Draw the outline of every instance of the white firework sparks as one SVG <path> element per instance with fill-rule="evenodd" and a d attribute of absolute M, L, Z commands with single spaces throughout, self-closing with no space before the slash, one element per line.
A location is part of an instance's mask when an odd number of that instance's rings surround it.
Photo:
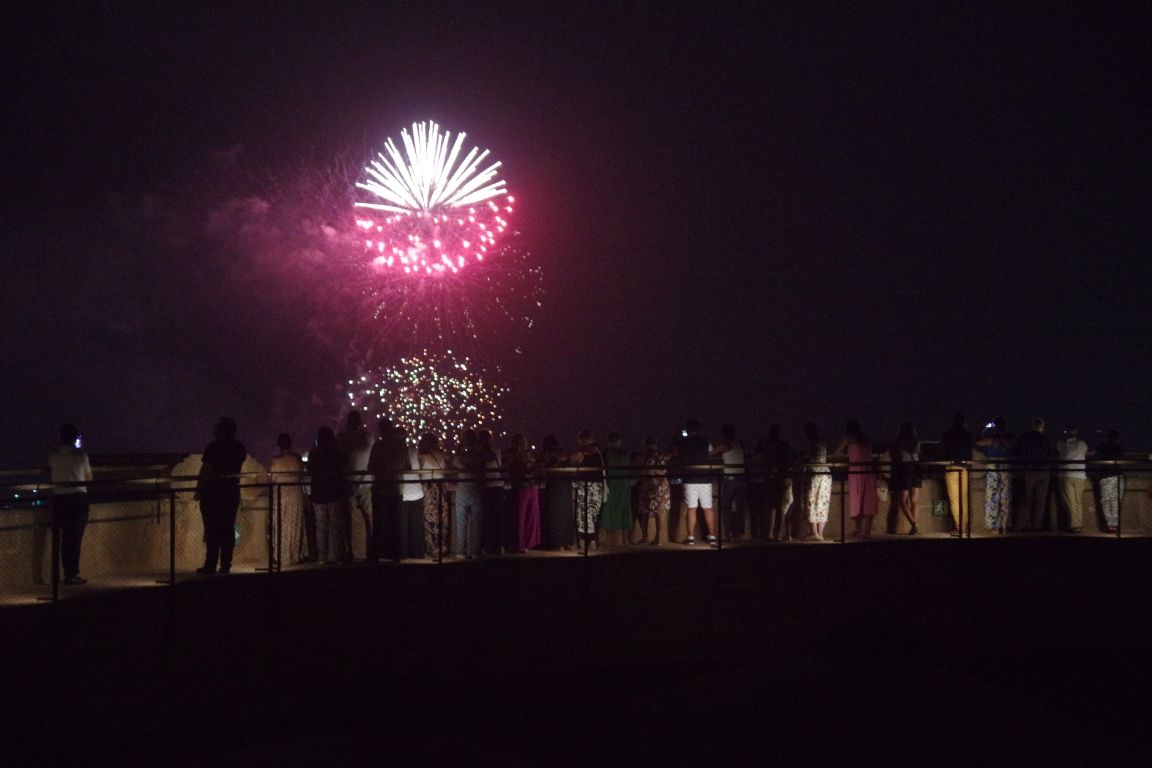
<path fill-rule="evenodd" d="M 418 275 L 438 275 L 455 273 L 472 261 L 482 261 L 507 229 L 513 201 L 502 179 L 497 178 L 500 161 L 484 165 L 491 152 L 474 147 L 461 157 L 466 133 L 459 133 L 453 141 L 452 134 L 430 121 L 413 124 L 411 133 L 404 129 L 401 134 L 403 152 L 390 137 L 383 152 L 365 169 L 368 177 L 355 186 L 373 195 L 373 200 L 356 202 L 355 206 L 366 214 L 357 218 L 375 269 Z"/>
<path fill-rule="evenodd" d="M 404 427 L 409 436 L 415 438 L 426 432 L 431 432 L 450 442 L 455 441 L 463 430 L 485 428 L 498 432 L 501 419 L 499 402 L 507 389 L 488 380 L 471 360 L 448 351 L 447 355 L 424 354 L 403 358 L 396 365 L 383 367 L 348 381 L 347 397 L 351 406 L 376 418 L 388 417 L 394 424 Z"/>

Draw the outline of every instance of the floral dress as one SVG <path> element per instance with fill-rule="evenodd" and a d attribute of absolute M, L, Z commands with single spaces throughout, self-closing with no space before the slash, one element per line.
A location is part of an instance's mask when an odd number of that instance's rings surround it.
<path fill-rule="evenodd" d="M 808 519 L 809 523 L 827 523 L 829 513 L 832 484 L 832 479 L 827 458 L 827 446 L 822 442 L 818 442 L 813 445 L 806 467 L 808 475 L 806 502 Z"/>
<path fill-rule="evenodd" d="M 444 491 L 444 483 L 439 473 L 422 476 L 423 491 L 423 512 L 425 551 L 430 558 L 442 558 L 448 554 L 450 541 L 448 500 Z M 418 454 L 419 469 L 442 470 L 447 466 L 447 457 L 440 451 Z"/>
<path fill-rule="evenodd" d="M 646 523 L 650 517 L 655 516 L 658 520 L 670 510 L 670 488 L 666 472 L 667 456 L 657 452 L 650 452 L 638 460 L 644 468 L 638 481 L 639 508 L 638 513 L 640 520 Z"/>
<path fill-rule="evenodd" d="M 1009 456 L 1012 450 L 1002 439 L 996 438 L 993 442 L 980 448 L 986 455 L 989 461 L 985 474 L 985 499 L 986 529 L 991 530 L 1002 530 L 1009 525 L 1011 487 L 1009 474 L 1004 465 L 993 461 Z"/>
<path fill-rule="evenodd" d="M 573 501 L 577 523 L 577 532 L 582 535 L 591 536 L 596 533 L 600 514 L 606 495 L 606 483 L 603 470 L 604 460 L 598 448 L 592 446 L 589 453 L 585 453 L 580 466 L 587 469 L 580 473 L 582 477 L 587 478 L 573 483 Z"/>

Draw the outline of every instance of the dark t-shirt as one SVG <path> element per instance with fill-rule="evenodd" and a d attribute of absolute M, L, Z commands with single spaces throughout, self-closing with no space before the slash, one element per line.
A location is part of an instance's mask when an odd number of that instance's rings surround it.
<path fill-rule="evenodd" d="M 240 499 L 238 475 L 241 471 L 247 455 L 244 445 L 232 437 L 213 441 L 204 450 L 202 459 L 203 463 L 200 477 L 199 494 L 201 501 L 224 504 L 238 504 Z"/>
<path fill-rule="evenodd" d="M 680 447 L 677 464 L 682 467 L 686 468 L 710 464 L 709 441 L 704 435 L 697 433 L 684 437 Z M 687 483 L 700 483 L 709 481 L 710 477 L 706 474 L 693 474 L 690 469 L 686 469 L 682 479 Z"/>
<path fill-rule="evenodd" d="M 1098 445 L 1095 452 L 1095 458 L 1099 460 L 1112 461 L 1119 461 L 1125 459 L 1125 452 L 1122 446 L 1118 442 L 1106 441 Z M 1102 466 L 1097 471 L 1097 477 L 1102 479 L 1106 478 L 1119 476 L 1122 472 L 1114 465 L 1112 466 Z"/>
<path fill-rule="evenodd" d="M 1015 449 L 1015 453 L 1026 461 L 1043 462 L 1051 462 L 1055 456 L 1051 441 L 1045 433 L 1031 430 L 1022 435 L 1018 440 Z"/>
<path fill-rule="evenodd" d="M 315 503 L 326 504 L 336 502 L 349 495 L 348 460 L 344 453 L 333 444 L 328 446 L 316 446 L 308 455 L 308 469 L 310 476 L 311 498 Z"/>
<path fill-rule="evenodd" d="M 971 431 L 963 427 L 953 427 L 946 431 L 942 437 L 940 447 L 944 459 L 951 462 L 964 462 L 972 460 L 973 440 Z"/>

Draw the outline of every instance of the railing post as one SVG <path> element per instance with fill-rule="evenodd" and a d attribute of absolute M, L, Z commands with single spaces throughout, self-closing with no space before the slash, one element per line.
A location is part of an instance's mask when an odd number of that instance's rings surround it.
<path fill-rule="evenodd" d="M 54 497 L 52 509 L 52 531 L 51 535 L 52 555 L 51 559 L 52 563 L 52 569 L 51 580 L 52 589 L 51 602 L 55 603 L 59 600 L 61 556 L 60 548 L 61 543 L 60 523 Z"/>
<path fill-rule="evenodd" d="M 176 534 L 175 530 L 176 496 L 175 489 L 169 487 L 169 583 L 172 588 L 176 585 Z"/>
<path fill-rule="evenodd" d="M 966 503 L 961 506 L 966 510 L 967 539 L 972 539 L 972 520 L 974 512 L 971 503 L 971 492 L 972 472 L 970 468 L 963 476 L 964 481 L 962 485 L 967 495 Z M 972 464 L 968 462 L 969 468 Z"/>
<path fill-rule="evenodd" d="M 1117 484 L 1118 482 L 1117 492 L 1118 496 L 1117 501 L 1117 515 L 1116 536 L 1117 540 L 1122 539 L 1123 504 L 1126 488 L 1126 480 L 1123 468 L 1118 466 Z"/>
<path fill-rule="evenodd" d="M 444 542 L 445 503 L 446 485 L 444 478 L 440 478 L 438 481 L 437 508 L 437 515 L 436 526 L 437 530 L 436 543 L 437 550 L 436 557 L 437 564 L 443 564 Z"/>
<path fill-rule="evenodd" d="M 723 548 L 724 532 L 723 520 L 727 511 L 723 508 L 725 478 L 722 474 L 716 487 L 717 491 L 715 508 L 716 512 L 716 528 L 717 550 L 719 551 Z"/>
<path fill-rule="evenodd" d="M 847 466 L 847 471 L 842 481 L 840 499 L 840 535 L 839 542 L 842 544 L 846 542 L 846 500 L 849 490 L 851 468 L 850 463 Z"/>

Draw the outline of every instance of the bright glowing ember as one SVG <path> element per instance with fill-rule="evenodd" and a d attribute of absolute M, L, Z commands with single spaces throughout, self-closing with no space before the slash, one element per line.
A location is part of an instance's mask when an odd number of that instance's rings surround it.
<path fill-rule="evenodd" d="M 365 169 L 368 177 L 356 186 L 372 194 L 372 200 L 357 202 L 357 223 L 376 269 L 415 275 L 443 275 L 457 272 L 489 255 L 507 230 L 514 200 L 505 187 L 505 182 L 496 176 L 500 162 L 485 164 L 490 152 L 473 147 L 461 158 L 466 133 L 460 133 L 454 138 L 434 122 L 414 123 L 411 132 L 401 131 L 402 151 L 390 137 L 382 154 Z"/>
<path fill-rule="evenodd" d="M 414 439 L 430 431 L 453 444 L 463 430 L 485 428 L 497 432 L 501 419 L 499 401 L 508 390 L 487 380 L 468 357 L 454 357 L 450 351 L 445 355 L 427 354 L 403 358 L 396 365 L 383 367 L 348 381 L 348 397 L 351 406 L 377 419 L 386 417 L 405 429 L 410 438 Z"/>

